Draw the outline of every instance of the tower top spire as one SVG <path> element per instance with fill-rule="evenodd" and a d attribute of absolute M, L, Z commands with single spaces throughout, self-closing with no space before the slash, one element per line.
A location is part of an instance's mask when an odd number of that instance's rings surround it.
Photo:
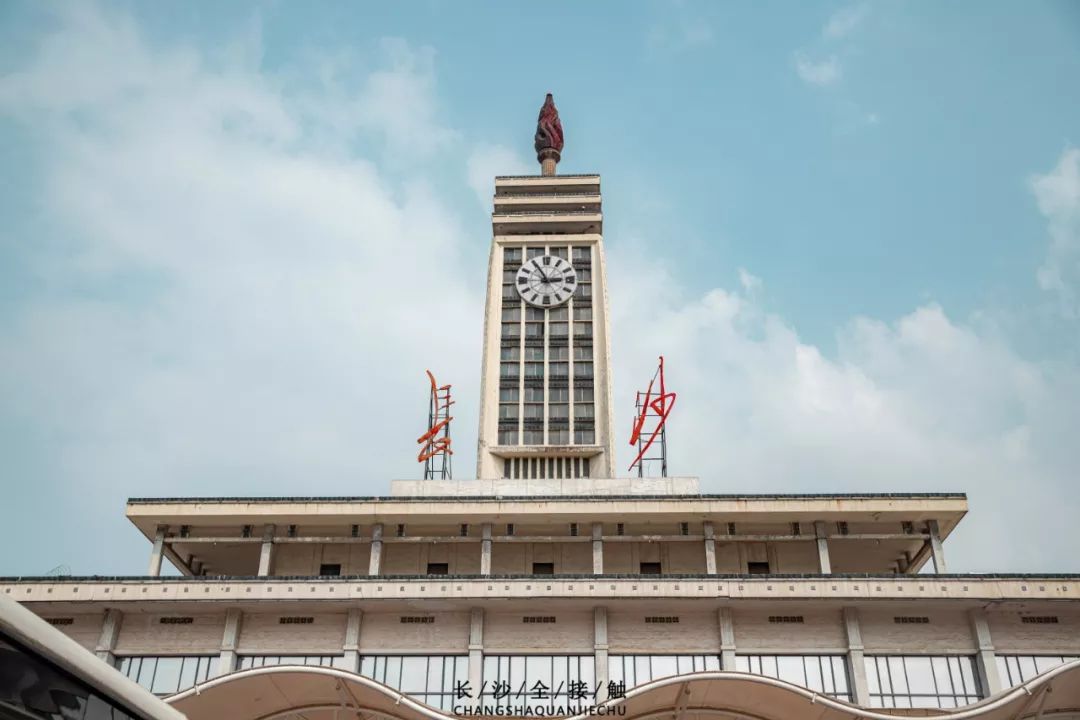
<path fill-rule="evenodd" d="M 540 110 L 534 142 L 534 147 L 537 153 L 537 158 L 541 165 L 541 174 L 547 176 L 555 174 L 556 166 L 561 158 L 561 151 L 564 145 L 563 131 L 558 112 L 551 93 L 547 93 L 544 103 Z"/>

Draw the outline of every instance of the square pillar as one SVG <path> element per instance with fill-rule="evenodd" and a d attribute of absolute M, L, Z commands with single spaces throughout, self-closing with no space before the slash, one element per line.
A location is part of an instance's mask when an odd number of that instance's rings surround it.
<path fill-rule="evenodd" d="M 373 526 L 370 558 L 368 576 L 378 576 L 381 572 L 381 558 L 383 546 L 382 535 L 383 537 L 383 525 L 380 523 Z"/>
<path fill-rule="evenodd" d="M 470 623 L 468 653 L 468 682 L 476 704 L 481 704 L 480 693 L 483 681 L 483 644 L 484 612 L 483 608 L 472 608 L 470 612 Z"/>
<path fill-rule="evenodd" d="M 597 688 L 595 703 L 599 704 L 607 700 L 607 687 L 609 679 L 608 636 L 607 607 L 595 607 L 594 612 L 594 677 Z"/>
<path fill-rule="evenodd" d="M 492 564 L 492 523 L 484 523 L 482 526 L 482 535 L 480 565 L 480 575 L 490 575 Z"/>
<path fill-rule="evenodd" d="M 831 574 L 832 571 L 826 530 L 824 521 L 814 521 L 814 527 L 816 540 L 819 570 L 820 574 Z"/>
<path fill-rule="evenodd" d="M 348 613 L 344 644 L 343 649 L 345 669 L 355 673 L 359 671 L 360 656 L 359 643 L 363 613 L 360 608 L 351 608 Z"/>
<path fill-rule="evenodd" d="M 258 576 L 269 576 L 271 571 L 273 552 L 273 541 L 275 530 L 275 525 L 271 524 L 267 524 L 264 528 L 260 553 L 260 557 L 258 571 Z"/>
<path fill-rule="evenodd" d="M 987 696 L 993 695 L 1003 689 L 996 659 L 996 655 L 985 610 L 981 607 L 969 610 L 969 618 L 977 649 L 976 662 L 980 683 Z"/>
<path fill-rule="evenodd" d="M 736 648 L 733 623 L 733 618 L 731 608 L 726 606 L 718 609 L 718 622 L 720 633 L 721 670 L 726 671 L 734 671 L 736 667 Z"/>
<path fill-rule="evenodd" d="M 95 655 L 112 667 L 115 662 L 114 651 L 123 619 L 123 613 L 116 609 L 110 608 L 105 611 L 101 633 L 95 651 Z"/>
<path fill-rule="evenodd" d="M 226 618 L 219 658 L 218 666 L 215 677 L 224 675 L 232 672 L 236 669 L 237 659 L 236 650 L 241 629 L 242 619 L 242 612 L 235 608 L 229 608 L 226 612 Z"/>
<path fill-rule="evenodd" d="M 603 528 L 603 524 L 595 521 L 592 525 L 592 547 L 593 569 L 593 574 L 598 575 L 603 574 L 603 542 L 602 538 Z"/>
<path fill-rule="evenodd" d="M 937 520 L 928 520 L 927 526 L 930 537 L 929 541 L 931 549 L 931 553 L 935 571 L 936 574 L 943 574 L 947 572 L 945 559 L 942 542 L 940 538 L 939 525 Z"/>
<path fill-rule="evenodd" d="M 704 544 L 705 556 L 706 574 L 711 575 L 715 575 L 717 571 L 716 562 L 715 531 L 713 523 L 707 521 L 703 523 Z"/>
<path fill-rule="evenodd" d="M 156 531 L 149 563 L 148 572 L 147 574 L 152 577 L 156 577 L 160 576 L 165 540 L 169 525 L 158 525 Z"/>
<path fill-rule="evenodd" d="M 863 644 L 861 638 L 861 631 L 857 609 L 853 607 L 844 607 L 843 616 L 848 648 L 848 659 L 849 685 L 854 703 L 867 708 L 870 702 Z"/>

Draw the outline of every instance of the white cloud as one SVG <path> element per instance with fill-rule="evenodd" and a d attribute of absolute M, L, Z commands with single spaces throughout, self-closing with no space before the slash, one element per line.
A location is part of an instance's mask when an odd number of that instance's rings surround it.
<path fill-rule="evenodd" d="M 795 58 L 795 64 L 796 72 L 803 81 L 809 84 L 822 87 L 834 85 L 841 77 L 842 73 L 842 67 L 836 56 L 830 56 L 822 60 L 815 61 L 800 52 Z"/>
<path fill-rule="evenodd" d="M 471 472 L 479 351 L 480 317 L 484 270 L 463 262 L 464 236 L 456 216 L 420 173 L 391 176 L 372 158 L 341 152 L 355 133 L 379 149 L 421 145 L 429 155 L 454 131 L 436 124 L 428 54 L 393 42 L 381 68 L 324 92 L 298 98 L 240 53 L 214 58 L 193 48 L 151 49 L 126 17 L 80 8 L 63 12 L 57 27 L 20 71 L 0 79 L 0 113 L 22 119 L 40 151 L 45 180 L 39 202 L 49 208 L 52 235 L 19 237 L 26 256 L 49 291 L 27 301 L 5 327 L 0 352 L 0 397 L 36 435 L 52 437 L 38 482 L 19 488 L 13 507 L 47 507 L 43 491 L 65 503 L 86 532 L 112 538 L 106 548 L 65 548 L 75 572 L 131 570 L 118 559 L 141 547 L 118 547 L 117 503 L 131 495 L 332 493 L 383 494 L 388 477 L 414 475 L 415 440 L 426 422 L 426 367 L 458 392 L 459 473 Z M 368 120 L 357 129 L 308 121 L 315 104 Z M 75 488 L 94 488 L 89 498 Z"/>
<path fill-rule="evenodd" d="M 476 194 L 482 206 L 489 212 L 493 206 L 492 199 L 494 192 L 494 176 L 499 175 L 522 175 L 536 172 L 536 165 L 531 166 L 514 151 L 502 145 L 480 144 L 470 153 L 467 162 L 467 178 L 469 185 Z"/>
<path fill-rule="evenodd" d="M 864 20 L 870 8 L 866 5 L 861 3 L 843 8 L 835 12 L 829 19 L 823 28 L 822 33 L 823 37 L 831 39 L 838 39 L 850 35 Z"/>
<path fill-rule="evenodd" d="M 669 426 L 671 473 L 700 474 L 708 492 L 853 492 L 968 491 L 973 511 L 949 545 L 953 570 L 1076 570 L 1076 558 L 1066 548 L 1077 542 L 1070 519 L 1080 508 L 1080 502 L 1070 489 L 1080 450 L 1066 438 L 1068 428 L 1080 425 L 1080 370 L 1036 363 L 1021 357 L 1006 341 L 952 319 L 938 306 L 928 304 L 891 323 L 859 317 L 839 329 L 835 358 L 800 339 L 795 329 L 756 300 L 762 285 L 740 272 L 741 293 L 716 288 L 695 298 L 682 298 L 664 289 L 673 279 L 654 262 L 614 252 L 611 256 L 611 296 L 615 301 L 616 418 L 630 415 L 632 393 L 652 375 L 657 354 L 665 355 L 668 386 L 680 396 Z M 1000 532 L 1001 527 L 1023 528 L 1024 542 Z M 618 448 L 622 449 L 629 426 L 619 428 Z"/>
<path fill-rule="evenodd" d="M 1048 221 L 1051 241 L 1046 258 L 1037 273 L 1037 279 L 1040 287 L 1056 296 L 1063 314 L 1072 319 L 1080 318 L 1080 204 L 1080 148 L 1067 148 L 1062 154 L 1055 168 L 1044 175 L 1037 175 L 1031 179 L 1030 186 L 1040 211 Z"/>

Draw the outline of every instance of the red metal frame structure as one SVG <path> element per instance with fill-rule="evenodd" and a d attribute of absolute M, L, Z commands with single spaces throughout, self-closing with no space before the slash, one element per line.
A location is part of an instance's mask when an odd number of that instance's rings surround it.
<path fill-rule="evenodd" d="M 667 459 L 666 422 L 674 406 L 676 394 L 666 391 L 664 372 L 664 358 L 660 355 L 658 368 L 644 393 L 637 391 L 635 404 L 636 412 L 630 442 L 631 447 L 637 445 L 638 453 L 628 470 L 637 468 L 639 477 L 645 477 L 645 464 L 659 462 L 661 477 L 667 477 Z M 659 441 L 658 454 L 647 455 L 657 439 Z M 653 389 L 658 380 L 658 393 L 654 395 Z"/>
<path fill-rule="evenodd" d="M 424 479 L 452 479 L 452 454 L 450 432 L 450 423 L 453 418 L 450 414 L 450 407 L 453 403 L 450 384 L 439 386 L 433 375 L 428 369 L 427 373 L 431 387 L 430 392 L 428 430 L 417 441 L 421 448 L 417 457 L 418 462 L 424 463 Z"/>

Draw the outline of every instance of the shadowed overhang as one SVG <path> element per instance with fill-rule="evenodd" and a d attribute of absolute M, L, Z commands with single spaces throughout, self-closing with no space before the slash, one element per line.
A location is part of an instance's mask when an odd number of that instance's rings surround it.
<path fill-rule="evenodd" d="M 899 716 L 977 720 L 1016 720 L 1029 717 L 1049 718 L 1080 711 L 1080 660 L 1054 668 L 1026 683 L 959 710 L 926 709 L 887 711 L 861 708 L 770 677 L 730 672 L 705 672 L 662 679 L 630 690 L 625 698 L 605 704 L 610 708 L 625 706 L 625 713 L 617 716 L 631 720 L 694 720 L 707 718 L 728 718 L 734 720 L 862 720 L 888 720 Z M 429 707 L 368 678 L 334 668 L 285 666 L 247 670 L 224 676 L 168 698 L 168 702 L 192 720 L 209 720 L 227 717 L 231 720 L 276 720 L 295 715 L 310 720 L 339 720 L 355 716 L 381 720 L 450 720 L 457 717 Z M 571 720 L 585 720 L 590 714 L 581 714 Z"/>

